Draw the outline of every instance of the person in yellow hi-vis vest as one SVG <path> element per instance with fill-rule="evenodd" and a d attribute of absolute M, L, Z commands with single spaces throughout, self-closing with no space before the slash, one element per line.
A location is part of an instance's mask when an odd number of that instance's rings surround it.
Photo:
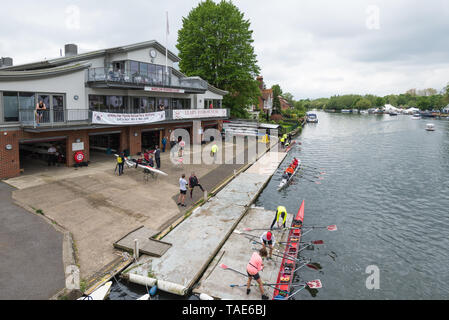
<path fill-rule="evenodd" d="M 217 151 L 218 153 L 218 146 L 215 144 L 214 144 L 211 149 L 211 155 L 214 159 L 215 162 Z"/>
<path fill-rule="evenodd" d="M 270 230 L 272 230 L 275 223 L 277 222 L 278 227 L 280 228 L 281 224 L 284 229 L 286 226 L 287 215 L 287 211 L 286 208 L 283 206 L 278 206 L 275 217 L 270 227 Z"/>
<path fill-rule="evenodd" d="M 285 139 L 284 137 L 281 137 L 280 142 L 281 142 L 281 146 L 284 147 Z"/>

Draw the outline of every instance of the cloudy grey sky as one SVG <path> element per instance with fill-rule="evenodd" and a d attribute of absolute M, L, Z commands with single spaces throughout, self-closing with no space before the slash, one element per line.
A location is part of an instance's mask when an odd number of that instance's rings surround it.
<path fill-rule="evenodd" d="M 234 0 L 233 2 L 251 22 L 255 49 L 266 85 L 280 84 L 284 92 L 291 92 L 296 99 L 325 97 L 337 94 L 355 93 L 364 94 L 368 93 L 382 95 L 404 92 L 411 88 L 426 88 L 431 87 L 441 90 L 449 81 L 449 0 L 443 0 L 351 0 Z M 81 52 L 155 39 L 165 44 L 165 11 L 169 12 L 170 34 L 168 44 L 169 49 L 176 53 L 177 31 L 182 27 L 182 20 L 201 0 L 111 0 L 107 1 L 65 0 L 50 0 L 34 1 L 18 0 L 0 4 L 0 56 L 10 56 L 14 58 L 14 65 L 59 56 L 59 51 L 65 43 L 77 43 Z"/>

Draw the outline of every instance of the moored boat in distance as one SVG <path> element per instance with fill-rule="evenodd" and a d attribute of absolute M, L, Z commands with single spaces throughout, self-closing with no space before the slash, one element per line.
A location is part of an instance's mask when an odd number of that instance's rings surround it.
<path fill-rule="evenodd" d="M 306 116 L 306 122 L 309 123 L 318 123 L 318 119 L 316 114 L 314 113 L 307 113 Z"/>
<path fill-rule="evenodd" d="M 342 108 L 341 113 L 350 113 L 353 111 L 348 109 L 347 109 L 343 109 Z"/>
<path fill-rule="evenodd" d="M 429 131 L 435 131 L 435 127 L 434 124 L 430 123 L 426 125 L 426 130 Z"/>
<path fill-rule="evenodd" d="M 416 113 L 412 115 L 412 120 L 420 120 L 421 119 L 421 115 L 418 113 Z"/>

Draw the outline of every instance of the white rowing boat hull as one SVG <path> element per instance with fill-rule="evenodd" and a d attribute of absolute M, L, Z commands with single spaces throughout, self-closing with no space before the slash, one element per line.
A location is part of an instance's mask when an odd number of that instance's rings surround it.
<path fill-rule="evenodd" d="M 298 165 L 291 177 L 287 180 L 283 179 L 282 180 L 278 187 L 278 191 L 282 190 L 284 187 L 288 185 L 295 175 L 299 170 L 301 165 L 301 161 L 299 159 Z"/>
<path fill-rule="evenodd" d="M 153 168 L 153 167 L 140 164 L 138 164 L 138 167 L 143 169 L 147 169 L 155 173 L 160 174 L 164 176 L 168 176 L 168 174 L 160 170 Z M 128 167 L 136 167 L 136 163 L 132 161 L 130 161 L 126 156 L 125 159 L 125 163 L 126 163 Z M 119 155 L 115 154 L 116 157 L 119 157 L 117 156 Z"/>
<path fill-rule="evenodd" d="M 110 282 L 107 282 L 99 288 L 92 292 L 90 295 L 81 297 L 76 300 L 104 300 L 109 294 L 111 289 L 112 283 L 112 281 L 108 281 Z"/>

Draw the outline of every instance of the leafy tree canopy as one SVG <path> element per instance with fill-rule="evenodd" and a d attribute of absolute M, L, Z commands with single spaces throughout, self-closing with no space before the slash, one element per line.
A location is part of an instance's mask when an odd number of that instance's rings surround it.
<path fill-rule="evenodd" d="M 178 41 L 177 46 L 181 60 L 179 65 L 182 72 L 189 76 L 199 76 L 214 86 L 229 92 L 223 99 L 223 105 L 231 109 L 231 114 L 238 117 L 246 116 L 246 107 L 253 104 L 257 104 L 257 100 L 261 93 L 258 87 L 258 82 L 254 79 L 260 72 L 253 46 L 252 32 L 250 28 L 250 23 L 232 2 L 223 0 L 218 3 L 209 0 L 205 0 L 189 12 L 188 16 L 183 18 L 183 24 L 178 33 Z"/>

